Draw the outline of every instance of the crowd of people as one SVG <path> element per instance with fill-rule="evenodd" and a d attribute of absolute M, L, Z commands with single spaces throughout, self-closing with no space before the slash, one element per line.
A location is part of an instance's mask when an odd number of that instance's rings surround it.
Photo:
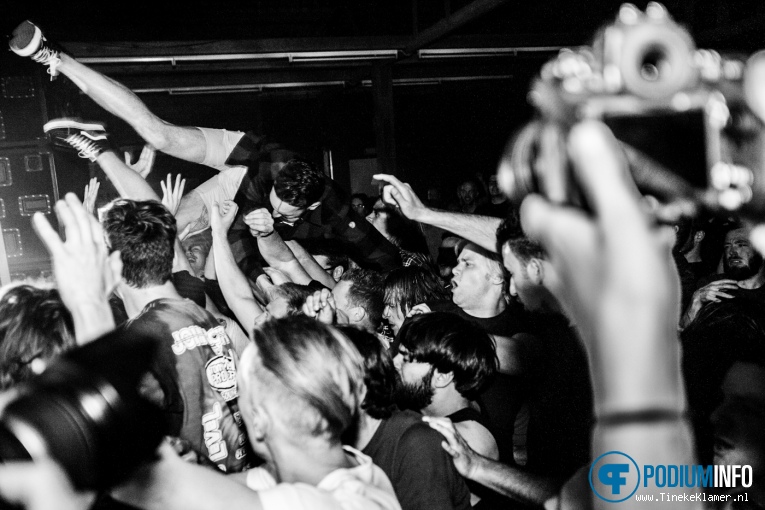
<path fill-rule="evenodd" d="M 136 163 L 124 162 L 111 147 L 103 124 L 56 118 L 44 127 L 55 143 L 66 144 L 101 167 L 122 198 L 105 202 L 91 181 L 82 201 L 70 193 L 55 206 L 66 237 L 63 241 L 40 213 L 32 221 L 50 253 L 56 280 L 53 287 L 18 284 L 5 289 L 0 299 L 0 385 L 10 389 L 32 378 L 60 353 L 95 340 L 111 330 L 156 338 L 158 349 L 140 392 L 164 412 L 167 435 L 196 455 L 182 457 L 166 442 L 153 460 L 104 495 L 75 490 L 55 461 L 0 466 L 0 496 L 33 510 L 89 507 L 323 509 L 591 508 L 603 504 L 591 493 L 585 476 L 595 455 L 624 450 L 644 464 L 751 464 L 755 480 L 740 507 L 765 508 L 765 260 L 751 245 L 748 225 L 715 218 L 678 221 L 674 228 L 657 228 L 629 179 L 620 147 L 606 127 L 596 122 L 580 123 L 569 132 L 566 153 L 590 201 L 591 215 L 533 195 L 516 208 L 499 187 L 503 176 L 465 179 L 450 206 L 435 189 L 426 191 L 424 203 L 409 185 L 388 174 L 374 176 L 385 185 L 379 198 L 350 194 L 292 149 L 253 133 L 174 125 L 154 115 L 131 90 L 81 63 L 47 41 L 39 27 L 25 21 L 9 40 L 12 51 L 48 66 L 50 75 L 68 78 L 101 107 L 130 124 L 148 145 Z M 156 151 L 219 170 L 214 178 L 187 192 L 181 179 L 163 181 L 161 198 L 146 181 Z"/>

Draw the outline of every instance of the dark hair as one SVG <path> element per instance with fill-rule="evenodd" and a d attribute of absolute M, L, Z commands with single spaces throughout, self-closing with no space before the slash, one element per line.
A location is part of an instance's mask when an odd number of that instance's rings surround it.
<path fill-rule="evenodd" d="M 444 288 L 439 277 L 432 271 L 426 268 L 414 266 L 393 269 L 388 273 L 384 281 L 384 302 L 397 304 L 405 314 L 416 305 L 429 301 L 449 301 L 451 297 L 449 292 Z"/>
<path fill-rule="evenodd" d="M 399 333 L 400 343 L 408 350 L 410 357 L 419 362 L 428 363 L 443 373 L 453 372 L 455 387 L 462 396 L 473 401 L 487 385 L 498 370 L 499 363 L 493 341 L 486 332 L 476 325 L 454 314 L 443 312 L 433 312 L 412 317 L 404 322 Z"/>
<path fill-rule="evenodd" d="M 395 399 L 395 393 L 398 382 L 398 373 L 389 352 L 375 335 L 352 326 L 341 326 L 337 328 L 354 344 L 363 358 L 365 371 L 364 380 L 367 390 L 364 400 L 361 406 L 370 417 L 377 419 L 388 419 L 396 408 Z"/>
<path fill-rule="evenodd" d="M 36 358 L 46 361 L 63 351 L 76 346 L 72 316 L 61 300 L 58 289 L 43 289 L 28 285 L 19 285 L 9 288 L 0 299 L 0 390 L 31 378 L 34 374 L 31 364 Z"/>
<path fill-rule="evenodd" d="M 360 307 L 364 309 L 372 326 L 377 329 L 382 319 L 382 315 L 384 307 L 383 296 L 383 279 L 381 275 L 375 271 L 358 268 L 356 268 L 344 273 L 340 281 L 346 281 L 352 284 L 348 292 L 348 299 L 351 306 L 356 307 Z"/>
<path fill-rule="evenodd" d="M 246 377 L 255 377 L 268 387 L 264 395 L 277 400 L 282 411 L 284 423 L 312 436 L 325 436 L 331 442 L 339 441 L 341 434 L 353 424 L 356 419 L 361 402 L 364 367 L 362 358 L 348 338 L 333 328 L 308 317 L 299 315 L 286 318 L 269 320 L 253 330 L 253 338 L 263 371 L 255 362 Z"/>
<path fill-rule="evenodd" d="M 373 204 L 372 199 L 366 193 L 362 193 L 352 193 L 350 202 L 357 198 L 361 201 L 367 211 Z"/>
<path fill-rule="evenodd" d="M 326 256 L 328 259 L 328 263 L 332 269 L 338 267 L 342 267 L 346 271 L 350 265 L 349 256 L 336 241 L 324 239 L 311 239 L 304 241 L 300 240 L 300 244 L 305 248 L 307 252 L 313 256 Z"/>
<path fill-rule="evenodd" d="M 313 295 L 313 289 L 305 285 L 302 285 L 291 282 L 287 282 L 274 287 L 273 293 L 280 295 L 286 299 L 289 309 L 289 314 L 292 315 L 300 314 L 302 307 L 308 296 Z"/>
<path fill-rule="evenodd" d="M 496 251 L 501 256 L 503 247 L 511 240 L 519 238 L 525 238 L 525 235 L 522 229 L 518 212 L 512 208 L 508 212 L 508 216 L 501 222 L 497 229 L 496 236 Z"/>
<path fill-rule="evenodd" d="M 114 202 L 111 208 L 106 213 L 102 223 L 107 236 L 111 251 L 120 250 L 123 264 L 123 277 L 129 285 L 139 288 L 161 285 L 167 282 L 171 277 L 174 252 L 174 244 L 177 232 L 175 217 L 158 201 L 137 201 L 121 199 Z"/>
<path fill-rule="evenodd" d="M 320 201 L 324 192 L 325 184 L 324 176 L 317 169 L 313 163 L 302 159 L 290 159 L 277 175 L 274 184 L 274 189 L 278 198 L 292 206 L 303 210 L 312 204 Z"/>

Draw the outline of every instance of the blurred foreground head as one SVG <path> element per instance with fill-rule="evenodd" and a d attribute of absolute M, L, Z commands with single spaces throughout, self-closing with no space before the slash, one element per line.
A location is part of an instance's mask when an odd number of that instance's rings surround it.
<path fill-rule="evenodd" d="M 241 392 L 239 401 L 250 439 L 257 453 L 268 457 L 268 444 L 278 439 L 291 442 L 319 440 L 338 445 L 341 435 L 356 419 L 363 397 L 364 375 L 364 363 L 358 351 L 349 340 L 335 329 L 305 316 L 293 316 L 269 321 L 254 330 L 253 337 L 254 343 L 244 351 L 239 375 Z"/>

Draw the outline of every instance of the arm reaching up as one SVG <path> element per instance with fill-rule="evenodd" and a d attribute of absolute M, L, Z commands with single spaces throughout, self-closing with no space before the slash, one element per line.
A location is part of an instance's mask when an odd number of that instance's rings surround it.
<path fill-rule="evenodd" d="M 114 329 L 115 324 L 108 301 L 109 296 L 121 278 L 122 264 L 119 252 L 108 253 L 102 227 L 94 217 L 86 211 L 74 194 L 68 193 L 64 200 L 56 203 L 56 212 L 64 227 L 66 240 L 62 241 L 58 234 L 51 226 L 43 214 L 37 213 L 33 216 L 33 224 L 38 235 L 46 247 L 51 257 L 53 268 L 61 298 L 72 314 L 77 344 L 85 344 Z"/>
<path fill-rule="evenodd" d="M 235 219 L 238 208 L 234 202 L 226 203 L 227 211 L 225 215 L 221 215 L 221 208 L 218 204 L 214 204 L 210 219 L 213 237 L 213 249 L 216 271 L 221 290 L 228 305 L 244 328 L 250 330 L 253 326 L 257 317 L 264 313 L 263 309 L 254 298 L 249 282 L 237 265 L 229 244 L 227 237 L 228 230 Z"/>
<path fill-rule="evenodd" d="M 421 202 L 409 184 L 402 182 L 394 176 L 385 174 L 376 174 L 374 179 L 388 183 L 383 190 L 383 199 L 386 203 L 397 206 L 405 217 L 414 221 L 434 226 L 451 232 L 472 242 L 492 252 L 496 252 L 496 232 L 501 220 L 497 218 L 430 209 Z"/>
<path fill-rule="evenodd" d="M 295 283 L 306 285 L 312 280 L 294 254 L 280 236 L 274 229 L 274 220 L 267 209 L 256 209 L 245 216 L 244 221 L 248 226 L 252 235 L 257 239 L 259 251 L 269 266 L 284 273 Z"/>

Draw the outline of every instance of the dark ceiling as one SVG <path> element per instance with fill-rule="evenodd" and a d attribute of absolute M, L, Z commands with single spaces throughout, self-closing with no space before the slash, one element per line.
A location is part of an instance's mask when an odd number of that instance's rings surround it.
<path fill-rule="evenodd" d="M 51 36 L 60 41 L 100 42 L 129 41 L 188 41 L 274 39 L 314 37 L 329 38 L 384 36 L 412 36 L 470 4 L 472 0 L 391 0 L 387 1 L 351 0 L 273 0 L 178 2 L 91 2 L 28 2 L 4 0 L 3 23 L 5 27 L 25 18 L 31 18 L 44 25 Z M 558 0 L 538 0 L 521 2 L 510 0 L 456 31 L 453 35 L 496 35 L 509 36 L 535 44 L 554 43 L 572 44 L 581 43 L 600 25 L 612 19 L 622 2 L 611 0 L 592 0 L 585 2 Z M 761 0 L 666 0 L 665 5 L 678 21 L 687 25 L 695 36 L 705 43 L 751 50 L 764 43 L 765 7 Z M 642 9 L 647 2 L 636 2 Z"/>

